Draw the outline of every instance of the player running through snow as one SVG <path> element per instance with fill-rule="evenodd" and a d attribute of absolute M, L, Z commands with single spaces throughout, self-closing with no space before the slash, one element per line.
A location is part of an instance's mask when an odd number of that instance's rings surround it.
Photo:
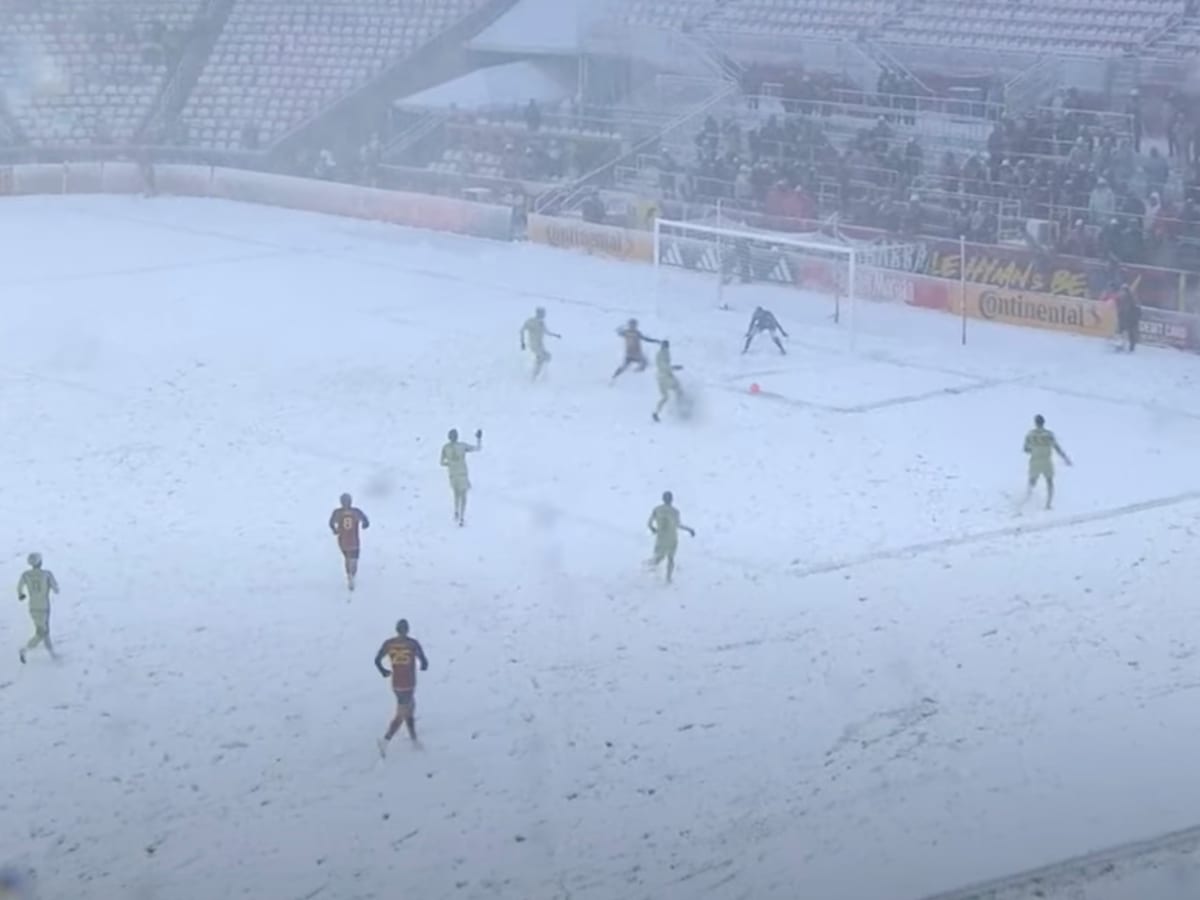
<path fill-rule="evenodd" d="M 771 311 L 760 306 L 755 309 L 746 334 L 742 355 L 746 354 L 749 350 L 753 340 L 759 334 L 767 331 L 781 354 L 786 354 L 786 350 L 779 338 L 780 333 L 785 339 L 788 335 Z"/>
<path fill-rule="evenodd" d="M 353 501 L 350 493 L 343 493 L 340 498 L 340 505 L 330 514 L 329 527 L 337 539 L 339 548 L 343 556 L 348 589 L 354 591 L 360 553 L 360 529 L 366 529 L 370 527 L 369 519 L 361 510 L 353 506 Z"/>
<path fill-rule="evenodd" d="M 1039 414 L 1034 419 L 1035 427 L 1027 433 L 1024 443 L 1024 452 L 1029 455 L 1029 478 L 1027 491 L 1023 502 L 1028 502 L 1040 478 L 1044 478 L 1047 486 L 1046 510 L 1051 509 L 1054 497 L 1054 472 L 1053 455 L 1057 454 L 1069 467 L 1073 464 L 1059 444 L 1053 432 L 1045 428 L 1045 418 Z"/>
<path fill-rule="evenodd" d="M 676 371 L 682 370 L 682 366 L 672 365 L 669 340 L 662 340 L 656 355 L 656 375 L 660 398 L 652 416 L 655 422 L 660 422 L 660 414 L 672 395 L 676 396 L 677 402 L 683 402 L 684 396 L 681 387 L 675 374 Z"/>
<path fill-rule="evenodd" d="M 21 575 L 17 587 L 18 600 L 22 602 L 28 600 L 29 613 L 33 621 L 35 631 L 33 636 L 19 652 L 20 663 L 26 663 L 26 653 L 44 644 L 51 657 L 57 659 L 50 633 L 50 595 L 59 593 L 59 586 L 52 572 L 43 568 L 43 561 L 40 553 L 33 552 L 28 555 L 27 561 L 30 568 Z"/>
<path fill-rule="evenodd" d="M 669 584 L 672 580 L 675 566 L 675 559 L 678 543 L 678 530 L 684 530 L 694 537 L 695 530 L 682 523 L 679 512 L 673 505 L 673 494 L 669 490 L 662 495 L 662 503 L 653 509 L 648 520 L 648 528 L 655 536 L 654 552 L 649 564 L 654 569 L 665 559 L 667 563 L 666 580 Z"/>
<path fill-rule="evenodd" d="M 394 716 L 384 736 L 378 742 L 380 755 L 385 757 L 389 743 L 402 726 L 406 727 L 411 740 L 416 743 L 415 710 L 416 665 L 419 661 L 421 671 L 427 670 L 428 662 L 420 643 L 409 635 L 409 623 L 404 619 L 400 619 L 395 626 L 396 636 L 385 640 L 376 654 L 374 662 L 377 669 L 384 678 L 391 677 L 396 703 Z M 384 668 L 382 662 L 385 657 L 390 661 L 391 669 Z"/>
<path fill-rule="evenodd" d="M 637 319 L 631 318 L 624 327 L 618 329 L 617 333 L 624 341 L 625 350 L 623 363 L 617 368 L 612 377 L 612 382 L 631 366 L 636 366 L 638 371 L 642 371 L 648 366 L 643 349 L 643 342 L 659 344 L 661 342 L 645 335 L 640 331 Z"/>
<path fill-rule="evenodd" d="M 466 457 L 468 453 L 481 451 L 482 447 L 482 429 L 475 432 L 476 441 L 474 445 L 461 442 L 456 428 L 448 431 L 448 442 L 441 448 L 440 465 L 447 468 L 454 499 L 454 519 L 461 528 L 465 523 L 465 512 L 467 504 L 467 497 L 470 487 Z"/>
<path fill-rule="evenodd" d="M 535 381 L 546 364 L 551 360 L 551 356 L 545 349 L 545 336 L 561 339 L 561 335 L 548 330 L 545 320 L 546 312 L 544 308 L 538 306 L 533 317 L 529 318 L 522 327 L 520 334 L 521 350 L 529 349 L 534 355 L 535 361 L 532 377 Z"/>

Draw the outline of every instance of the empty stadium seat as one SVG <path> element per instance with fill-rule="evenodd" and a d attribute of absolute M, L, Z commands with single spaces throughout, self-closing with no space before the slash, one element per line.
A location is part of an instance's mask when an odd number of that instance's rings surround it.
<path fill-rule="evenodd" d="M 172 56 L 184 43 L 202 4 L 201 0 L 44 0 L 33 2 L 14 0 L 0 6 L 0 77 L 13 118 L 38 146 L 69 146 L 130 142 L 150 113 L 167 77 Z"/>
<path fill-rule="evenodd" d="M 267 146 L 409 55 L 480 7 L 484 0 L 239 0 L 181 116 L 183 124 L 204 146 L 215 149 L 239 149 L 245 126 L 252 124 L 260 142 Z"/>

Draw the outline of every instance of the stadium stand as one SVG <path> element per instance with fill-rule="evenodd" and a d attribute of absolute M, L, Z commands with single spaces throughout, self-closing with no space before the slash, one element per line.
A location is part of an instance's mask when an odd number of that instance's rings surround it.
<path fill-rule="evenodd" d="M 1061 50 L 1086 53 L 1107 54 L 1135 49 L 1150 40 L 1184 14 L 1185 0 L 1059 0 L 1050 4 L 1025 0 L 984 5 L 970 0 L 919 0 L 912 10 L 886 31 L 886 38 L 899 42 L 1027 51 Z"/>
<path fill-rule="evenodd" d="M 597 196 L 571 187 L 583 174 L 598 173 L 591 186 L 668 204 L 711 205 L 795 218 L 836 214 L 842 222 L 884 225 L 903 234 L 968 235 L 976 241 L 1024 240 L 1031 219 L 1039 240 L 1070 253 L 1168 265 L 1200 264 L 1200 103 L 1174 78 L 1151 102 L 1159 133 L 1143 147 L 1142 99 L 1134 88 L 1147 69 L 1120 64 L 1136 55 L 1183 60 L 1200 53 L 1200 25 L 1194 0 L 1008 0 L 990 5 L 971 0 L 610 0 L 605 18 L 635 36 L 639 29 L 690 32 L 691 52 L 725 53 L 717 35 L 750 35 L 746 48 L 774 46 L 781 52 L 730 60 L 679 78 L 706 91 L 740 82 L 741 96 L 726 91 L 706 112 L 666 128 L 681 112 L 675 107 L 640 110 L 630 119 L 571 100 L 444 111 L 412 110 L 413 130 L 380 128 L 364 147 L 329 134 L 296 151 L 297 170 L 332 178 L 376 178 L 381 160 L 409 185 L 428 175 L 437 189 L 468 191 L 481 184 L 531 198 L 543 191 L 556 198 Z M 129 144 L 163 133 L 186 147 L 218 152 L 265 150 L 495 0 L 7 0 L 0 9 L 0 144 L 50 148 Z M 1062 89 L 1051 107 L 1041 84 L 1018 109 L 1005 109 L 1005 79 L 995 75 L 983 88 L 932 88 L 888 52 L 887 46 L 985 48 L 1028 61 L 1050 55 L 1110 60 L 1113 81 L 1087 97 Z M 802 69 L 788 54 L 808 39 L 860 49 L 851 56 L 869 61 L 861 70 Z M 1106 91 L 1114 114 L 1090 108 Z"/>
<path fill-rule="evenodd" d="M 628 24 L 689 30 L 701 23 L 717 6 L 716 0 L 622 0 L 622 7 L 614 13 L 621 20 Z"/>
<path fill-rule="evenodd" d="M 404 58 L 484 4 L 482 0 L 239 0 L 180 118 L 191 143 L 218 150 L 251 149 L 266 146 Z"/>
<path fill-rule="evenodd" d="M 120 143 L 132 140 L 149 114 L 169 71 L 188 36 L 201 5 L 199 0 L 126 0 L 98 3 L 93 0 L 15 0 L 0 7 L 0 75 L 14 120 L 36 146 L 76 146 Z"/>
<path fill-rule="evenodd" d="M 862 31 L 879 28 L 898 15 L 896 0 L 745 0 L 725 5 L 705 23 L 706 30 L 716 32 L 767 33 L 800 33 L 816 35 L 851 36 Z"/>

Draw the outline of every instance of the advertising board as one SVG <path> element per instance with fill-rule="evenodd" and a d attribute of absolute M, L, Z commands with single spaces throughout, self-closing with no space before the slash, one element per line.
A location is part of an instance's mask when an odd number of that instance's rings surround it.
<path fill-rule="evenodd" d="M 1033 292 L 1002 289 L 968 283 L 961 299 L 955 291 L 953 311 L 962 313 L 961 303 L 965 300 L 967 316 L 983 320 L 1054 330 L 1096 337 L 1109 337 L 1114 333 L 1116 322 L 1113 304 L 1079 298 Z"/>
<path fill-rule="evenodd" d="M 653 236 L 648 232 L 585 222 L 580 219 L 554 217 L 535 214 L 529 214 L 526 232 L 529 239 L 533 242 L 566 249 L 582 250 L 590 254 L 632 261 L 653 262 Z"/>

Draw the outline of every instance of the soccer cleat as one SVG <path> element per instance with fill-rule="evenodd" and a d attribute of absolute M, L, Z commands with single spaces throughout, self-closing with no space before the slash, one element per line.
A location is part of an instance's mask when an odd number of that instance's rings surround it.
<path fill-rule="evenodd" d="M 377 741 L 378 750 L 381 758 L 386 758 L 388 742 L 386 738 L 379 738 Z"/>
<path fill-rule="evenodd" d="M 24 664 L 27 662 L 26 657 L 26 651 L 22 648 L 19 652 L 19 659 L 22 664 Z"/>
<path fill-rule="evenodd" d="M 653 421 L 657 422 L 661 421 L 660 417 L 658 413 L 652 413 L 652 417 Z"/>
<path fill-rule="evenodd" d="M 355 591 L 355 577 L 352 575 L 348 577 L 347 582 L 349 591 Z"/>

